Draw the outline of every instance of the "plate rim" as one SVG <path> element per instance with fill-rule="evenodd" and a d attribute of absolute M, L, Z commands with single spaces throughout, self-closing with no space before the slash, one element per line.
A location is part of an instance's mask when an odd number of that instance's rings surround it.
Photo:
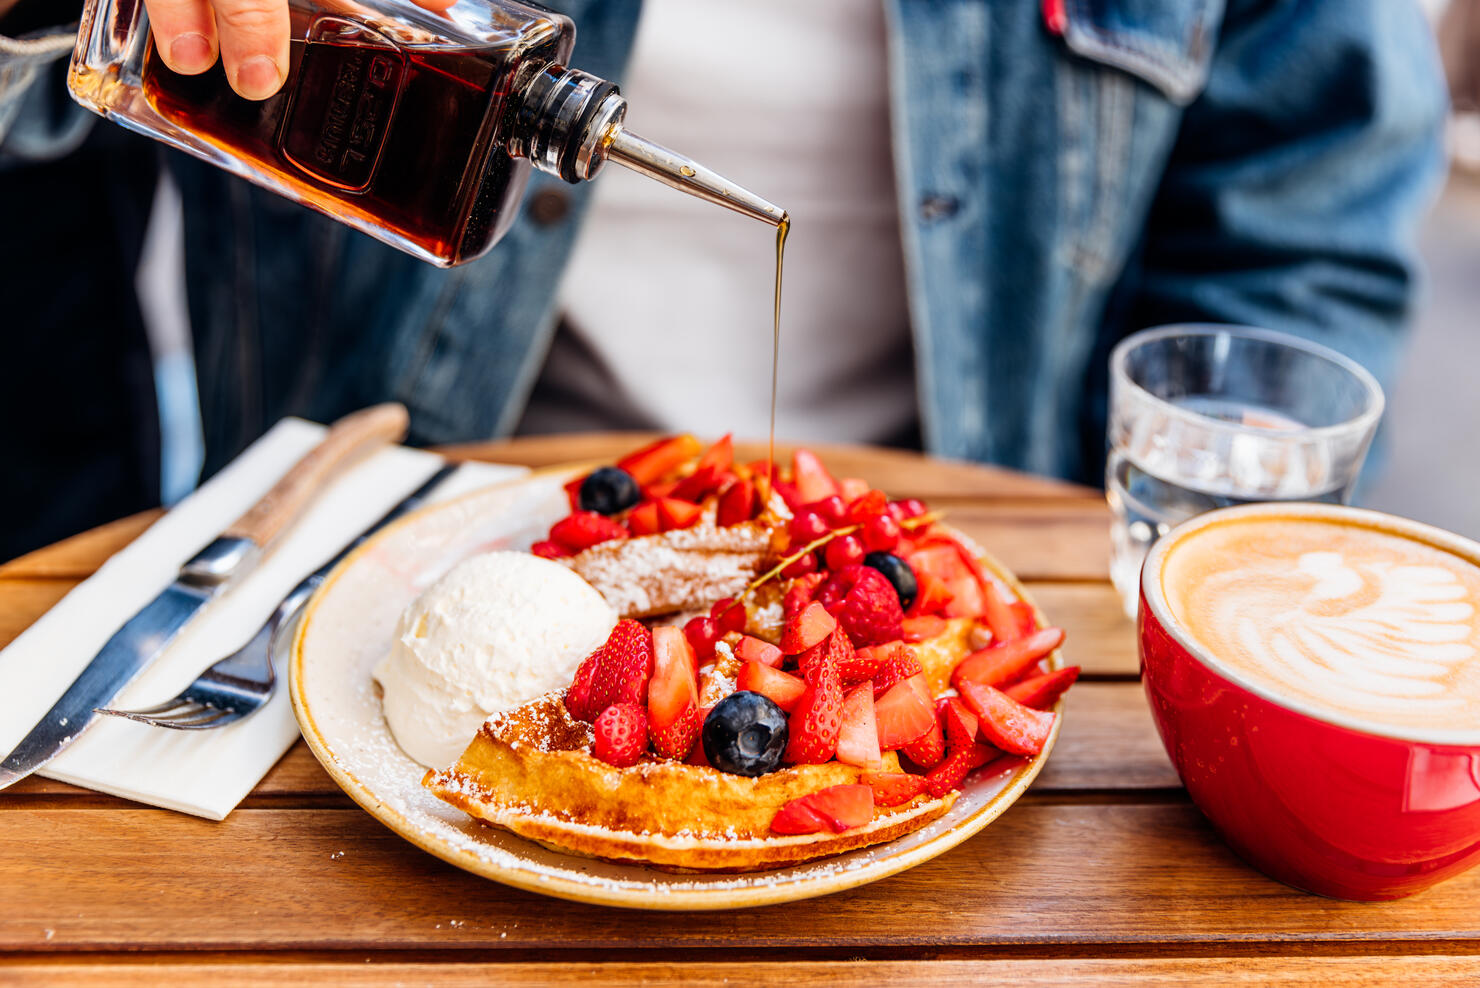
<path fill-rule="evenodd" d="M 556 474 L 573 473 L 589 467 L 593 460 L 539 467 L 521 476 L 485 486 L 413 511 L 365 540 L 327 575 L 304 609 L 294 634 L 287 677 L 292 708 L 307 746 L 332 780 L 359 806 L 393 832 L 421 850 L 473 874 L 518 889 L 585 904 L 657 911 L 718 911 L 787 903 L 845 891 L 888 878 L 940 856 L 981 832 L 1021 797 L 1043 768 L 1056 743 L 1063 724 L 1063 697 L 1055 704 L 1055 722 L 1042 751 L 1019 767 L 1004 787 L 968 817 L 924 843 L 853 869 L 799 877 L 788 882 L 738 888 L 727 886 L 662 891 L 625 888 L 594 879 L 588 883 L 560 876 L 538 874 L 493 863 L 472 851 L 431 835 L 381 800 L 373 790 L 342 765 L 319 728 L 302 687 L 305 640 L 319 606 L 337 581 L 382 541 L 403 527 L 495 489 L 522 485 Z M 1041 624 L 1045 615 L 1015 575 L 969 536 L 950 528 L 995 576 L 1032 607 Z M 1051 670 L 1064 667 L 1060 647 L 1047 656 Z M 591 860 L 578 855 L 566 854 L 574 862 Z"/>

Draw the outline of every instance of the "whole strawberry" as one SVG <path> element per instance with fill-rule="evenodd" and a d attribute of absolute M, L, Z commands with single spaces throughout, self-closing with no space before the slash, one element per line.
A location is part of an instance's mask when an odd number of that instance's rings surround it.
<path fill-rule="evenodd" d="M 638 705 L 629 703 L 619 703 L 607 707 L 595 720 L 593 753 L 595 757 L 616 767 L 628 767 L 636 764 L 646 750 L 648 741 L 646 709 Z"/>
<path fill-rule="evenodd" d="M 649 682 L 652 674 L 654 657 L 651 633 L 637 621 L 625 619 L 617 624 L 606 641 L 581 664 L 566 695 L 565 703 L 572 716 L 589 722 L 611 705 L 621 703 L 646 705 Z"/>
<path fill-rule="evenodd" d="M 897 591 L 887 578 L 876 569 L 860 564 L 844 566 L 818 588 L 816 598 L 840 623 L 856 646 L 863 647 L 897 640 L 902 637 L 904 616 Z"/>

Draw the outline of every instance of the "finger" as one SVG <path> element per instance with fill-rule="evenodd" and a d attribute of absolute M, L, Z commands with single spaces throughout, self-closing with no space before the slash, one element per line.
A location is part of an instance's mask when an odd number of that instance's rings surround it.
<path fill-rule="evenodd" d="M 283 83 L 289 63 L 289 14 L 286 0 L 213 0 L 220 51 L 228 81 L 239 95 L 252 100 L 263 100 L 277 92 Z"/>
<path fill-rule="evenodd" d="M 204 72 L 214 64 L 217 56 L 217 43 L 214 14 L 206 0 L 147 0 L 149 18 L 157 52 L 169 68 L 180 74 L 192 75 Z"/>

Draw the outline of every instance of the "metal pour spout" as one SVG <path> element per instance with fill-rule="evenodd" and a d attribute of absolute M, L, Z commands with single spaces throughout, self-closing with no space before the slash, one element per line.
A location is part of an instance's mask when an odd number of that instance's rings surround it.
<path fill-rule="evenodd" d="M 608 130 L 603 150 L 605 158 L 693 196 L 724 207 L 774 226 L 780 226 L 788 217 L 784 210 L 690 159 L 669 149 L 624 130 L 618 122 Z"/>

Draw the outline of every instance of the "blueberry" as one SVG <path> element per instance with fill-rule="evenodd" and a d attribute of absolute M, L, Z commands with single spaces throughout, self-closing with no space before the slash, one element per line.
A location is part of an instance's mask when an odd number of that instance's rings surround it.
<path fill-rule="evenodd" d="M 610 516 L 618 513 L 638 503 L 641 497 L 639 486 L 633 477 L 622 469 L 611 466 L 603 466 L 595 470 L 585 479 L 580 488 L 578 499 L 580 509 L 593 511 Z"/>
<path fill-rule="evenodd" d="M 703 748 L 710 765 L 728 773 L 753 777 L 768 773 L 778 768 L 788 743 L 788 723 L 786 715 L 772 700 L 756 692 L 740 691 L 731 694 L 716 704 L 705 719 L 702 731 Z"/>
<path fill-rule="evenodd" d="M 866 555 L 863 561 L 865 565 L 875 569 L 884 575 L 895 589 L 903 609 L 908 610 L 918 594 L 918 584 L 913 570 L 903 559 L 888 552 L 876 551 Z"/>

